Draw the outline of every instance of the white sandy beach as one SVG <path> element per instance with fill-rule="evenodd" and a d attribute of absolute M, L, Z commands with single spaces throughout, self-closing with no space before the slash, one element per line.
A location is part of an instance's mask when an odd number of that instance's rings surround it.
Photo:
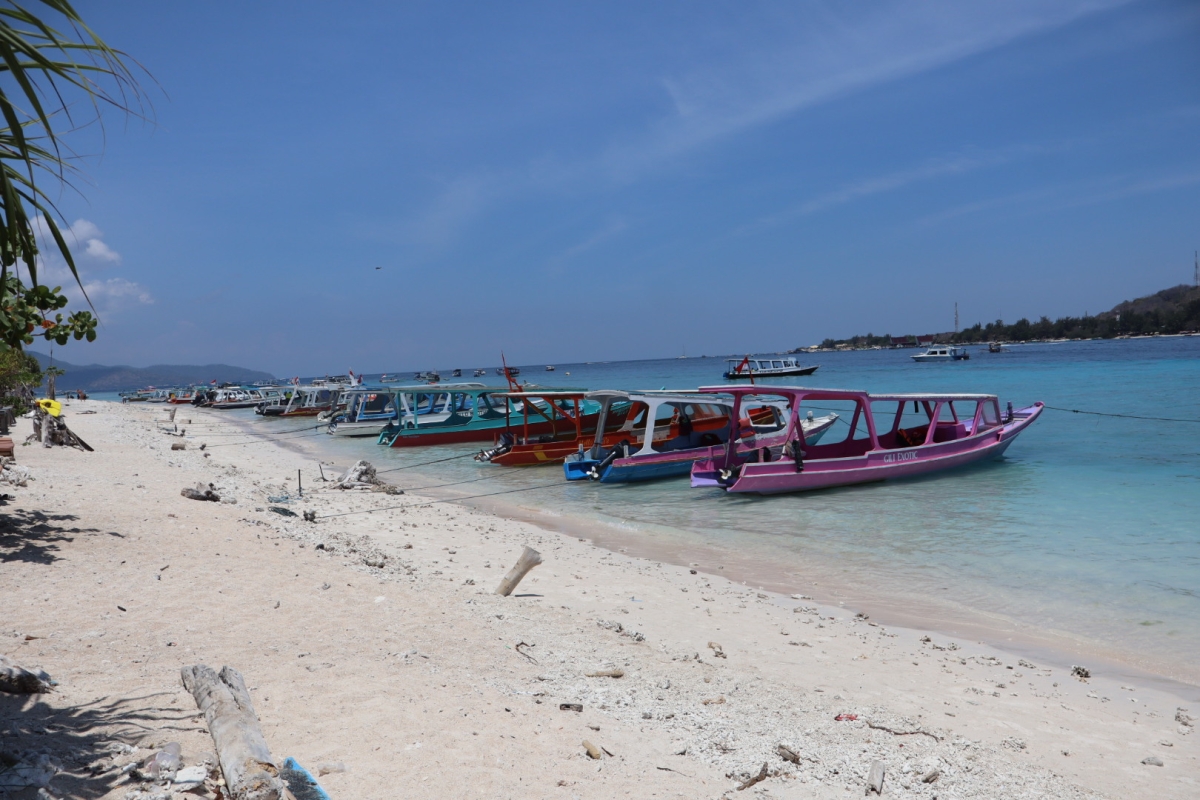
<path fill-rule="evenodd" d="M 157 430 L 165 408 L 87 401 L 68 406 L 68 422 L 97 452 L 17 446 L 17 460 L 35 475 L 0 512 L 0 590 L 6 614 L 0 629 L 0 654 L 54 676 L 56 692 L 34 697 L 0 695 L 0 753 L 27 764 L 47 755 L 61 770 L 47 786 L 53 797 L 144 798 L 169 795 L 121 770 L 169 741 L 181 743 L 185 764 L 214 763 L 212 740 L 178 674 L 185 664 L 233 665 L 245 675 L 272 753 L 310 767 L 334 800 L 421 796 L 499 798 L 730 797 L 815 798 L 861 796 L 873 761 L 885 765 L 884 796 L 932 798 L 1188 797 L 1200 790 L 1200 762 L 1191 717 L 1200 718 L 1200 705 L 1179 694 L 1098 674 L 1080 681 L 1064 665 L 1037 663 L 973 642 L 856 617 L 856 611 L 752 588 L 703 571 L 626 556 L 580 539 L 450 503 L 423 505 L 420 496 L 332 490 L 322 485 L 317 465 L 295 442 L 216 447 L 236 430 L 220 412 L 181 407 L 177 417 L 190 420 L 186 451 L 170 450 L 180 439 Z M 492 591 L 526 544 L 546 558 L 509 598 Z M 267 496 L 294 493 L 298 468 L 306 491 L 286 508 L 317 513 L 316 523 L 270 512 Z M 196 502 L 179 494 L 199 482 L 212 483 L 228 503 Z M 737 787 L 766 763 L 769 776 L 740 793 Z M 603 749 L 599 761 L 586 755 L 584 739 Z M 780 744 L 799 755 L 798 764 L 779 756 Z M 621 670 L 623 677 L 586 677 L 599 670 Z M 29 434 L 29 421 L 20 420 L 14 439 Z"/>

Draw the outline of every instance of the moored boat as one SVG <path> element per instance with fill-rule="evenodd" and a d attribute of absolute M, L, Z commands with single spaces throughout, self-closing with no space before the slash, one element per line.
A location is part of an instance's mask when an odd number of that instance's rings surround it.
<path fill-rule="evenodd" d="M 714 393 L 661 392 L 598 392 L 587 395 L 601 403 L 599 428 L 603 425 L 603 438 L 598 435 L 590 448 L 567 456 L 563 462 L 566 480 L 590 479 L 608 483 L 651 480 L 688 474 L 697 460 L 710 458 L 722 451 L 731 433 L 733 419 L 740 425 L 756 432 L 762 441 L 773 442 L 772 435 L 781 445 L 787 418 L 787 405 L 777 400 L 745 405 L 742 417 L 735 416 L 732 397 Z M 802 420 L 806 436 L 818 440 L 838 419 L 837 413 Z M 606 420 L 615 404 L 620 402 L 630 405 L 620 428 L 610 433 Z"/>
<path fill-rule="evenodd" d="M 297 416 L 316 416 L 322 412 L 329 411 L 337 405 L 343 388 L 342 384 L 327 384 L 323 385 L 297 386 L 292 388 L 290 395 L 261 401 L 255 406 L 256 412 L 264 416 L 292 417 Z"/>
<path fill-rule="evenodd" d="M 537 399 L 522 400 L 506 397 L 512 390 L 508 387 L 462 386 L 445 386 L 410 388 L 397 392 L 399 406 L 397 419 L 391 422 L 381 431 L 378 443 L 386 446 L 401 447 L 470 442 L 494 441 L 501 431 L 515 423 L 527 402 L 538 405 Z M 558 423 L 544 419 L 530 425 L 530 434 L 538 436 L 552 432 Z"/>
<path fill-rule="evenodd" d="M 965 348 L 945 345 L 935 345 L 928 348 L 923 352 L 910 357 L 916 362 L 949 362 L 969 359 L 969 353 Z"/>
<path fill-rule="evenodd" d="M 531 466 L 557 463 L 584 447 L 585 436 L 595 433 L 601 406 L 597 401 L 588 399 L 584 391 L 542 391 L 508 392 L 505 397 L 520 405 L 520 417 L 500 433 L 495 446 L 476 455 L 474 460 L 507 466 Z M 610 429 L 619 426 L 623 420 L 618 413 L 608 414 Z M 547 421 L 551 430 L 544 433 Z"/>
<path fill-rule="evenodd" d="M 696 462 L 692 469 L 693 487 L 719 487 L 727 491 L 768 494 L 819 489 L 929 474 L 1001 456 L 1016 437 L 1037 419 L 1045 406 L 1040 402 L 1013 412 L 1011 405 L 1003 418 L 995 394 L 908 394 L 874 395 L 865 392 L 784 387 L 741 386 L 732 388 L 704 387 L 701 392 L 732 393 L 736 415 L 747 402 L 761 402 L 762 397 L 784 399 L 790 412 L 782 441 L 760 442 L 755 431 L 744 429 L 714 457 Z M 851 417 L 845 439 L 822 444 L 797 435 L 797 424 L 806 407 L 825 407 L 837 403 L 849 406 Z"/>
<path fill-rule="evenodd" d="M 742 380 L 758 378 L 804 376 L 813 374 L 820 365 L 808 366 L 800 364 L 794 356 L 755 357 L 747 356 L 742 359 L 726 359 L 727 369 L 723 376 L 728 380 Z"/>

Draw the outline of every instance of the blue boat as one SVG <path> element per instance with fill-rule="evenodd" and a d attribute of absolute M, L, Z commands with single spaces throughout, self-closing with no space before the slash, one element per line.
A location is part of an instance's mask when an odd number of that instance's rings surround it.
<path fill-rule="evenodd" d="M 695 461 L 710 457 L 723 450 L 732 429 L 732 397 L 686 391 L 606 392 L 589 393 L 586 398 L 601 403 L 600 416 L 596 430 L 606 431 L 605 419 L 616 404 L 630 404 L 624 425 L 615 432 L 610 431 L 593 439 L 592 447 L 567 457 L 564 463 L 564 473 L 568 481 L 589 479 L 607 483 L 642 481 L 689 475 Z M 752 429 L 758 434 L 757 443 L 770 447 L 772 434 L 781 437 L 786 433 L 787 409 L 768 402 L 744 410 L 747 416 L 739 420 L 739 429 Z M 811 442 L 818 440 L 838 418 L 837 414 L 803 420 L 806 439 Z"/>

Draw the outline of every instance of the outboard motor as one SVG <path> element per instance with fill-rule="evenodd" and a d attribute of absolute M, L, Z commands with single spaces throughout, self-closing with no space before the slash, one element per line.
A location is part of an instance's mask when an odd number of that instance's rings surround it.
<path fill-rule="evenodd" d="M 498 443 L 496 447 L 486 450 L 482 450 L 473 458 L 478 462 L 489 462 L 493 459 L 510 451 L 515 443 L 515 439 L 511 433 L 506 432 L 501 435 Z"/>
<path fill-rule="evenodd" d="M 593 480 L 599 480 L 607 468 L 619 457 L 628 457 L 629 443 L 627 440 L 622 440 L 609 452 L 601 462 L 589 470 L 588 477 Z"/>

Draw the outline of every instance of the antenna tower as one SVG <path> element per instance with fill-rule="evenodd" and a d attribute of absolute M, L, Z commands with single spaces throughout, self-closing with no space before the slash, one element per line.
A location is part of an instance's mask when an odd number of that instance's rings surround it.
<path fill-rule="evenodd" d="M 957 333 L 959 332 L 959 322 L 958 305 L 956 301 L 954 307 L 954 332 Z"/>
<path fill-rule="evenodd" d="M 1196 251 L 1194 270 L 1194 284 L 1196 287 L 1200 287 L 1200 251 Z"/>

